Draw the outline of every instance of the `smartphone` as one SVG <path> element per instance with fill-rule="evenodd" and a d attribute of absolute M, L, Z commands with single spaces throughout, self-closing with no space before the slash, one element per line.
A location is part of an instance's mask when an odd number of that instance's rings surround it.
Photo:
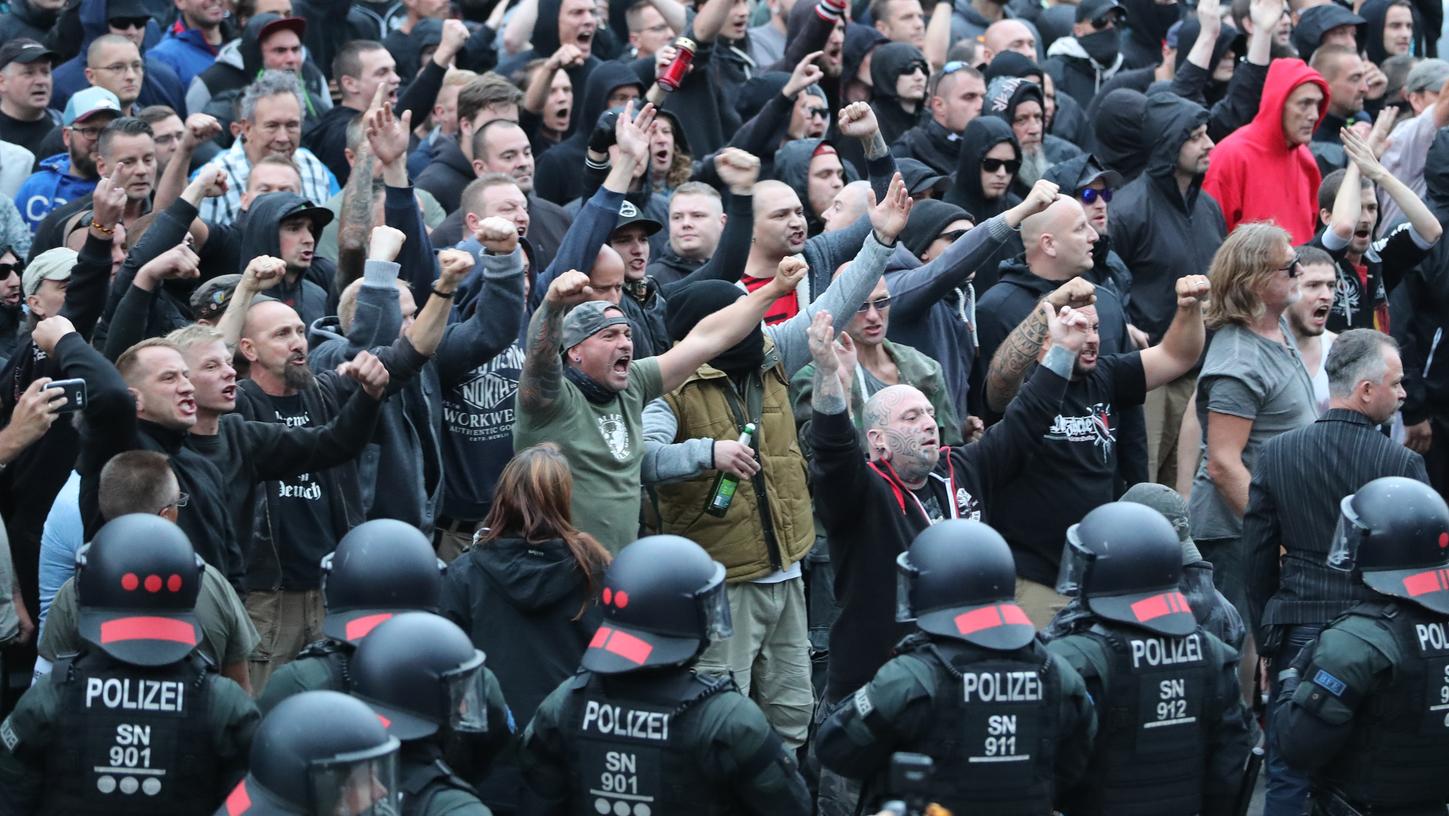
<path fill-rule="evenodd" d="M 86 402 L 87 390 L 85 380 L 78 379 L 70 379 L 54 380 L 45 387 L 49 389 L 62 389 L 67 400 L 65 404 L 58 409 L 58 413 L 71 413 L 84 409 Z"/>
<path fill-rule="evenodd" d="M 929 795 L 931 779 L 934 768 L 933 758 L 922 754 L 902 752 L 892 754 L 889 775 L 891 796 L 911 801 Z"/>

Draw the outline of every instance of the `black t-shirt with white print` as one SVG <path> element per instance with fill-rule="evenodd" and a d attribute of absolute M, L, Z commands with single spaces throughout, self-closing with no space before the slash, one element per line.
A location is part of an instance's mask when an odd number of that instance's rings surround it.
<path fill-rule="evenodd" d="M 1066 530 L 1091 510 L 1113 500 L 1117 460 L 1117 436 L 1122 410 L 1144 403 L 1146 391 L 1140 352 L 1100 357 L 1094 371 L 1069 383 L 1060 411 L 1043 440 L 1043 446 L 1018 478 L 998 488 L 992 496 L 991 522 L 1013 548 L 1019 577 L 1050 586 L 1056 581 Z"/>
<path fill-rule="evenodd" d="M 286 479 L 266 483 L 266 489 L 272 492 L 279 518 L 273 520 L 271 528 L 279 540 L 275 542 L 283 554 L 298 551 L 297 547 L 289 546 L 289 542 L 308 542 L 308 546 L 300 549 L 306 552 L 319 551 L 319 546 L 327 546 L 320 552 L 331 552 L 336 543 L 325 482 L 312 473 L 300 473 Z M 289 396 L 267 396 L 277 421 L 290 427 L 313 427 L 317 424 L 307 408 L 302 395 Z"/>

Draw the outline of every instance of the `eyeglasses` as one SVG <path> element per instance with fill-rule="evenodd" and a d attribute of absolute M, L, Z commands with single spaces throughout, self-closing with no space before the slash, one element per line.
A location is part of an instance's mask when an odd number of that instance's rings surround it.
<path fill-rule="evenodd" d="M 1094 188 L 1084 188 L 1079 194 L 1081 199 L 1084 204 L 1090 205 L 1094 203 L 1099 199 L 1105 203 L 1110 203 L 1113 197 L 1113 191 L 1108 188 L 1098 190 Z"/>
<path fill-rule="evenodd" d="M 148 17 L 119 17 L 109 19 L 108 23 L 111 27 L 122 30 L 130 28 L 143 29 L 145 28 L 149 19 Z"/>
<path fill-rule="evenodd" d="M 144 74 L 144 64 L 139 61 L 128 63 L 118 63 L 100 67 L 99 70 L 112 74 L 120 75 L 129 72 L 137 74 Z"/>
<path fill-rule="evenodd" d="M 1015 175 L 1019 170 L 1021 166 L 1021 161 L 1017 159 L 1006 160 L 988 158 L 981 160 L 981 168 L 988 173 L 997 173 L 1004 167 L 1008 174 Z"/>
<path fill-rule="evenodd" d="M 829 115 L 829 109 L 825 107 L 809 107 L 804 111 L 808 117 L 826 119 Z"/>
<path fill-rule="evenodd" d="M 873 308 L 878 312 L 882 313 L 891 306 L 892 296 L 885 296 L 871 301 L 866 301 L 859 306 L 856 311 L 861 314 L 867 313 Z"/>
<path fill-rule="evenodd" d="M 1297 278 L 1301 271 L 1301 260 L 1299 255 L 1295 253 L 1287 265 L 1278 268 L 1277 271 L 1286 273 L 1289 278 Z"/>
<path fill-rule="evenodd" d="M 164 506 L 162 510 L 173 507 L 175 507 L 179 509 L 187 507 L 189 500 L 189 495 L 184 492 L 179 492 L 176 499 Z"/>
<path fill-rule="evenodd" d="M 80 127 L 72 126 L 68 129 L 74 134 L 77 134 L 89 141 L 95 141 L 103 130 L 105 126 Z"/>

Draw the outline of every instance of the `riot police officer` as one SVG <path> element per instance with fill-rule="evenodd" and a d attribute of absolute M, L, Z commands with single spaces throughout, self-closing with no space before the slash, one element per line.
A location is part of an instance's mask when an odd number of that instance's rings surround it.
<path fill-rule="evenodd" d="M 399 765 L 402 812 L 406 816 L 437 816 L 442 813 L 487 816 L 491 813 L 468 782 L 455 773 L 444 757 L 444 747 L 452 735 L 483 735 L 500 724 L 489 722 L 486 686 L 489 673 L 484 664 L 485 656 L 456 624 L 433 613 L 411 612 L 398 615 L 378 626 L 359 646 L 353 656 L 354 695 L 371 706 L 386 725 L 388 732 L 402 742 Z"/>
<path fill-rule="evenodd" d="M 977 521 L 950 520 L 925 529 L 897 560 L 897 622 L 915 621 L 920 631 L 906 638 L 869 684 L 843 702 L 822 726 L 815 747 L 822 764 L 845 777 L 881 781 L 893 751 L 921 752 L 936 760 L 927 798 L 955 812 L 981 815 L 1050 813 L 1056 791 L 1075 783 L 1085 769 L 1097 719 L 1081 677 L 1063 659 L 1048 652 L 1024 612 L 1014 601 L 1015 563 L 1008 544 L 990 527 Z"/>
<path fill-rule="evenodd" d="M 286 698 L 264 719 L 255 734 L 250 753 L 250 772 L 232 791 L 214 816 L 390 816 L 398 812 L 397 762 L 399 741 L 389 735 L 372 710 L 360 701 L 334 691 L 310 691 Z"/>
<path fill-rule="evenodd" d="M 1449 565 L 1449 507 L 1431 487 L 1401 476 L 1376 479 L 1342 500 L 1340 518 L 1328 559 L 1329 566 L 1354 573 L 1378 597 L 1358 604 L 1330 624 L 1283 675 L 1277 713 L 1270 729 L 1286 762 L 1311 774 L 1311 814 L 1389 814 L 1443 816 L 1449 799 L 1449 779 L 1444 760 L 1449 754 Z"/>
<path fill-rule="evenodd" d="M 1186 816 L 1231 812 L 1251 747 L 1246 716 L 1236 678 L 1237 652 L 1201 629 L 1179 587 L 1183 555 L 1173 526 L 1159 512 L 1138 503 L 1118 502 L 1098 507 L 1068 529 L 1057 592 L 1078 595 L 1087 614 L 1076 621 L 1067 634 L 1049 642 L 1048 649 L 1065 658 L 1083 677 L 1099 711 L 1099 728 L 1085 780 L 1060 798 L 1060 809 L 1075 816 Z"/>
<path fill-rule="evenodd" d="M 76 586 L 80 609 L 79 630 L 86 647 L 58 661 L 52 673 L 30 688 L 0 727 L 0 813 L 102 814 L 207 813 L 214 809 L 246 770 L 247 751 L 260 717 L 252 701 L 236 683 L 215 673 L 215 666 L 196 651 L 201 632 L 194 614 L 204 564 L 179 526 L 157 515 L 133 514 L 110 520 L 76 556 Z"/>
<path fill-rule="evenodd" d="M 581 660 L 582 670 L 547 696 L 524 733 L 518 757 L 532 797 L 520 810 L 531 814 L 606 813 L 663 816 L 682 814 L 807 814 L 811 810 L 807 792 L 794 760 L 757 706 L 738 691 L 730 678 L 696 674 L 691 667 L 711 640 L 732 634 L 723 568 L 695 543 L 676 535 L 645 536 L 624 548 L 606 571 L 600 596 L 604 619 Z"/>
<path fill-rule="evenodd" d="M 402 611 L 437 612 L 445 564 L 437 558 L 429 539 L 412 525 L 394 519 L 378 519 L 362 523 L 343 536 L 335 551 L 322 559 L 322 590 L 326 612 L 322 627 L 324 638 L 307 646 L 295 660 L 274 671 L 257 703 L 265 714 L 287 696 L 308 690 L 329 689 L 348 693 L 352 688 L 348 662 L 357 644 L 381 622 Z"/>

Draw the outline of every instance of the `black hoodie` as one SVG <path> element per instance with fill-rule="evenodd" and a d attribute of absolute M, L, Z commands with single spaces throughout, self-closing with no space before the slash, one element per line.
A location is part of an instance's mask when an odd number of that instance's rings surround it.
<path fill-rule="evenodd" d="M 215 62 L 196 76 L 210 92 L 210 99 L 200 111 L 216 117 L 225 127 L 232 122 L 235 103 L 245 89 L 264 69 L 259 39 L 262 28 L 283 17 L 272 13 L 261 13 L 250 19 L 239 40 L 238 50 L 243 62 L 243 68 L 219 61 Z M 300 77 L 305 95 L 304 130 L 309 131 L 317 124 L 321 115 L 331 107 L 326 78 L 309 58 L 302 63 Z"/>
<path fill-rule="evenodd" d="M 532 543 L 513 537 L 491 540 L 469 550 L 451 564 L 444 581 L 439 611 L 470 634 L 473 643 L 487 655 L 515 720 L 521 725 L 530 721 L 543 699 L 575 672 L 584 651 L 602 618 L 589 586 L 599 586 L 603 575 L 586 576 L 561 539 Z M 505 756 L 496 760 L 479 789 L 483 799 L 495 807 L 515 802 L 523 787 L 517 767 Z"/>
<path fill-rule="evenodd" d="M 1301 59 L 1307 62 L 1321 43 L 1323 35 L 1329 30 L 1344 25 L 1352 24 L 1357 26 L 1357 42 L 1361 44 L 1365 42 L 1367 26 L 1364 19 L 1343 6 L 1334 2 L 1309 8 L 1302 11 L 1292 33 L 1292 43 Z"/>
<path fill-rule="evenodd" d="M 56 21 L 59 12 L 49 12 L 34 8 L 27 0 L 13 0 L 9 5 L 9 13 L 0 16 L 0 42 L 7 42 L 15 39 L 26 38 L 44 42 L 47 34 Z"/>
<path fill-rule="evenodd" d="M 1127 14 L 1127 30 L 1122 36 L 1121 51 L 1124 58 L 1123 68 L 1127 69 L 1154 66 L 1161 62 L 1161 45 L 1171 27 L 1179 18 L 1181 6 L 1177 3 L 1164 4 L 1153 0 L 1120 0 Z"/>
<path fill-rule="evenodd" d="M 1011 144 L 1018 161 L 1021 156 L 1021 150 L 1008 124 L 1003 119 L 982 114 L 968 123 L 962 138 L 960 156 L 953 183 L 943 200 L 956 205 L 970 213 L 974 223 L 978 224 L 1020 203 L 1021 199 L 1008 189 L 999 199 L 989 200 L 984 197 L 981 186 L 981 161 L 994 146 L 1003 142 Z M 978 296 L 988 290 L 997 280 L 998 263 L 1021 251 L 1020 239 L 1014 236 L 980 266 L 974 283 Z"/>
<path fill-rule="evenodd" d="M 895 143 L 900 136 L 921 122 L 923 114 L 924 98 L 918 103 L 914 112 L 907 112 L 896 95 L 897 80 L 912 63 L 926 64 L 925 57 L 919 49 L 908 43 L 889 42 L 874 49 L 871 64 L 871 74 L 873 86 L 873 95 L 870 103 L 876 114 L 882 136 L 888 145 Z"/>
<path fill-rule="evenodd" d="M 1129 313 L 1132 324 L 1148 334 L 1153 343 L 1159 342 L 1176 313 L 1175 283 L 1179 276 L 1207 273 L 1213 256 L 1226 234 L 1226 225 L 1218 203 L 1201 191 L 1202 177 L 1196 177 L 1183 195 L 1174 176 L 1180 149 L 1194 129 L 1207 123 L 1208 111 L 1196 104 L 1169 93 L 1156 93 L 1149 97 L 1141 131 L 1151 148 L 1145 173 L 1119 190 L 1109 206 L 1113 247 L 1132 272 L 1133 282 Z"/>
<path fill-rule="evenodd" d="M 241 273 L 250 260 L 261 255 L 280 257 L 280 224 L 287 216 L 312 205 L 305 198 L 289 192 L 278 192 L 261 195 L 253 199 L 241 237 Z M 285 279 L 267 292 L 269 296 L 295 308 L 306 326 L 328 314 L 328 289 L 336 271 L 331 261 L 314 255 L 312 266 L 294 281 Z M 320 236 L 322 224 L 313 227 L 314 238 Z"/>
<path fill-rule="evenodd" d="M 1215 44 L 1209 65 L 1213 67 L 1231 50 L 1238 56 L 1232 78 L 1225 84 L 1212 79 L 1211 72 L 1186 61 L 1186 55 L 1201 32 L 1197 20 L 1189 18 L 1183 25 L 1179 34 L 1176 69 L 1169 89 L 1174 93 L 1209 108 L 1208 134 L 1215 142 L 1220 141 L 1238 128 L 1248 123 L 1257 113 L 1267 75 L 1267 65 L 1249 62 L 1242 58 L 1246 51 L 1246 40 L 1234 27 L 1223 25 Z"/>
<path fill-rule="evenodd" d="M 1094 137 L 1090 147 L 1092 152 L 1107 168 L 1117 171 L 1128 182 L 1141 174 L 1147 163 L 1150 148 L 1144 134 L 1142 125 L 1148 99 L 1144 93 L 1126 88 L 1119 88 L 1099 97 L 1088 111 L 1093 123 Z"/>
<path fill-rule="evenodd" d="M 584 184 L 584 166 L 589 138 L 601 114 L 605 112 L 608 98 L 616 88 L 633 85 L 642 95 L 645 89 L 638 76 L 628 64 L 617 62 L 607 62 L 599 65 L 589 76 L 582 95 L 575 93 L 574 102 L 576 108 L 570 136 L 552 148 L 538 159 L 535 176 L 535 195 L 560 205 L 566 204 L 582 195 Z"/>
<path fill-rule="evenodd" d="M 530 38 L 532 47 L 502 62 L 496 70 L 502 76 L 509 76 L 535 58 L 545 59 L 553 55 L 560 47 L 558 24 L 561 0 L 539 0 L 536 21 Z M 575 102 L 579 102 L 577 90 L 584 87 L 591 73 L 604 62 L 597 53 L 600 28 L 596 30 L 590 56 L 580 66 L 567 70 L 575 90 Z"/>
<path fill-rule="evenodd" d="M 774 177 L 794 189 L 804 208 L 810 236 L 818 235 L 823 229 L 822 214 L 814 211 L 808 195 L 810 164 L 818 147 L 824 143 L 834 145 L 826 140 L 810 138 L 787 141 L 774 155 L 773 166 Z M 837 157 L 841 159 L 846 185 L 859 179 L 852 165 L 844 160 L 837 149 Z"/>
<path fill-rule="evenodd" d="M 1449 349 L 1444 342 L 1449 334 L 1449 241 L 1440 240 L 1415 269 L 1408 271 L 1402 283 L 1391 295 L 1391 332 L 1401 344 L 1406 396 L 1402 409 L 1404 422 L 1411 426 L 1431 417 L 1443 422 L 1449 419 Z M 1449 229 L 1449 129 L 1440 129 L 1430 147 L 1425 166 L 1426 202 L 1441 224 Z"/>
<path fill-rule="evenodd" d="M 1388 11 L 1392 6 L 1393 0 L 1367 0 L 1359 9 L 1358 13 L 1366 22 L 1366 33 L 1359 43 L 1366 53 L 1367 58 L 1376 65 L 1381 67 L 1386 59 L 1390 56 L 1385 49 L 1383 40 L 1385 20 Z M 1423 27 L 1420 12 L 1411 5 L 1413 25 L 1413 36 L 1411 42 L 1411 54 L 1422 53 L 1415 48 L 1420 44 Z"/>

